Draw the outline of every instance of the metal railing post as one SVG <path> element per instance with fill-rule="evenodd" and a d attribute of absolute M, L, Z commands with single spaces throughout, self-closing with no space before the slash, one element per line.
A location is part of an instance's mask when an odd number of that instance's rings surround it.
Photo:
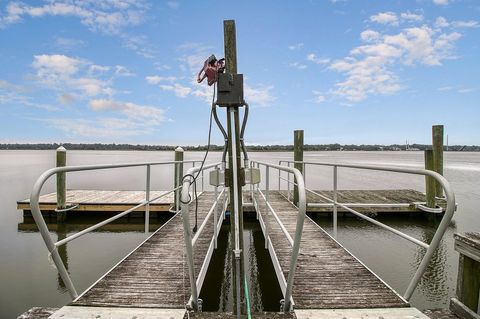
<path fill-rule="evenodd" d="M 266 201 L 269 202 L 269 168 L 267 165 L 266 170 Z"/>
<path fill-rule="evenodd" d="M 217 226 L 217 222 L 218 216 L 217 218 L 218 210 L 218 202 L 215 204 L 214 213 L 214 248 L 217 249 L 217 237 L 218 231 Z M 214 187 L 214 195 L 215 201 L 219 201 L 218 200 L 218 187 L 216 184 Z M 215 169 L 218 170 L 218 166 L 215 166 Z"/>
<path fill-rule="evenodd" d="M 295 169 L 293 173 L 297 182 L 298 196 L 298 215 L 296 225 L 295 235 L 294 242 L 292 249 L 292 253 L 291 257 L 286 290 L 285 294 L 284 309 L 285 312 L 291 311 L 292 306 L 291 301 L 294 279 L 295 272 L 300 248 L 300 244 L 303 231 L 303 227 L 306 213 L 306 195 L 305 186 L 302 174 L 298 169 Z"/>
<path fill-rule="evenodd" d="M 146 176 L 146 194 L 145 199 L 147 203 L 146 202 L 145 211 L 145 232 L 146 234 L 149 230 L 150 207 L 150 202 L 149 204 L 150 198 L 150 184 L 151 166 L 149 165 L 147 165 Z"/>
<path fill-rule="evenodd" d="M 266 166 L 266 189 L 265 196 L 266 206 L 265 221 L 264 219 L 265 227 L 265 249 L 268 249 L 269 239 L 269 233 L 268 220 L 269 212 L 267 203 L 269 202 L 269 168 L 270 167 Z"/>
<path fill-rule="evenodd" d="M 183 148 L 179 147 L 178 146 L 175 150 L 174 155 L 174 161 L 176 162 L 174 165 L 174 188 L 176 188 L 182 184 L 183 172 L 183 163 L 181 163 L 184 159 L 184 152 Z M 175 203 L 175 210 L 177 213 L 180 209 L 180 189 L 179 189 L 175 191 L 175 197 L 174 195 Z"/>
<path fill-rule="evenodd" d="M 198 310 L 198 293 L 196 283 L 195 273 L 194 269 L 193 250 L 192 240 L 193 236 L 192 236 L 190 223 L 189 216 L 189 204 L 182 200 L 181 207 L 181 211 L 183 223 L 184 237 L 187 259 L 189 273 L 189 277 L 191 289 L 192 304 L 191 305 L 194 310 Z M 182 195 L 185 193 L 189 194 L 189 188 L 190 178 L 184 181 L 182 189 Z M 187 197 L 186 195 L 181 197 Z"/>
<path fill-rule="evenodd" d="M 290 174 L 291 173 L 287 172 L 287 200 L 290 201 Z M 290 167 L 290 162 L 287 162 L 287 166 Z"/>
<path fill-rule="evenodd" d="M 333 166 L 333 195 L 334 199 L 333 212 L 333 233 L 335 240 L 337 237 L 337 224 L 338 220 L 337 205 L 337 186 L 338 188 L 337 179 L 337 166 Z"/>

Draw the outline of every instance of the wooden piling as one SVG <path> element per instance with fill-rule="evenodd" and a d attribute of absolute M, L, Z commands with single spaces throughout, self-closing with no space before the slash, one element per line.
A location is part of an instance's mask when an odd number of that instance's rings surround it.
<path fill-rule="evenodd" d="M 435 197 L 436 193 L 436 182 L 434 178 L 429 176 L 425 176 L 425 184 L 426 202 L 426 206 L 429 207 L 434 208 L 436 205 Z M 428 170 L 434 170 L 434 163 L 433 150 L 429 149 L 424 151 L 425 165 L 425 169 Z"/>
<path fill-rule="evenodd" d="M 227 114 L 228 150 L 228 178 L 230 181 L 230 210 L 231 214 L 230 221 L 231 226 L 230 237 L 233 246 L 235 242 L 235 221 L 234 214 L 235 210 L 232 206 L 232 198 L 234 198 L 233 175 L 233 162 L 236 161 L 237 173 L 237 185 L 239 192 L 239 196 L 235 200 L 237 207 L 238 216 L 239 242 L 239 246 L 242 253 L 240 259 L 239 275 L 237 272 L 237 262 L 236 258 L 232 258 L 232 275 L 233 309 L 234 314 L 241 314 L 242 305 L 244 302 L 244 294 L 241 283 L 244 279 L 244 270 L 243 231 L 243 205 L 241 177 L 242 170 L 241 169 L 240 136 L 239 111 L 238 107 L 227 107 Z M 237 74 L 236 28 L 234 20 L 223 20 L 224 30 L 225 73 L 230 74 Z M 236 148 L 233 150 L 233 139 L 235 139 Z M 233 111 L 233 124 L 230 116 Z M 238 283 L 238 279 L 238 275 L 240 279 Z M 232 133 L 232 127 L 234 132 Z"/>
<path fill-rule="evenodd" d="M 444 125 L 432 125 L 432 147 L 433 151 L 434 171 L 443 176 L 443 158 L 444 136 Z M 443 191 L 442 187 L 439 183 L 435 182 L 436 194 L 437 197 L 443 197 Z"/>
<path fill-rule="evenodd" d="M 66 208 L 66 172 L 56 173 L 56 183 L 57 205 L 57 209 L 61 210 Z M 66 166 L 66 149 L 61 145 L 56 151 L 56 167 L 62 167 Z M 61 222 L 65 221 L 66 217 L 66 212 L 57 212 L 57 222 Z"/>
<path fill-rule="evenodd" d="M 304 136 L 304 131 L 302 130 L 295 130 L 294 133 L 294 161 L 303 161 Z M 298 193 L 298 189 L 296 185 L 294 187 L 294 202 L 297 206 L 298 204 L 299 197 Z M 299 163 L 295 163 L 294 166 L 297 169 L 303 174 L 303 164 Z M 297 183 L 296 179 L 295 178 L 295 183 Z"/>
<path fill-rule="evenodd" d="M 452 298 L 450 308 L 456 315 L 463 319 L 468 319 L 479 318 L 480 308 L 479 300 L 480 290 L 480 233 L 467 233 L 465 234 L 455 234 L 455 250 L 460 253 L 459 262 L 456 295 L 457 298 Z"/>
<path fill-rule="evenodd" d="M 177 163 L 175 164 L 174 173 L 174 188 L 175 188 L 179 187 L 182 183 L 183 175 L 183 163 Z M 174 155 L 174 161 L 178 162 L 182 162 L 184 159 L 184 152 L 183 148 L 179 147 L 178 146 L 175 150 Z M 180 209 L 180 190 L 176 190 L 178 191 L 175 191 L 174 199 L 175 211 L 179 211 Z"/>

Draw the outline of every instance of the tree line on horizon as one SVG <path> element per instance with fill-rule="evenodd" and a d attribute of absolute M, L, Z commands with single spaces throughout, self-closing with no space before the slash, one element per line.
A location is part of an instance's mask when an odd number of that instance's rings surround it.
<path fill-rule="evenodd" d="M 8 143 L 0 144 L 0 150 L 54 150 L 63 145 L 68 150 L 98 150 L 153 151 L 172 151 L 178 146 L 160 145 L 123 144 L 81 143 Z M 332 144 L 308 144 L 304 145 L 304 151 L 403 151 L 407 150 L 416 151 L 421 151 L 431 148 L 431 145 L 423 144 L 412 144 L 407 146 L 398 144 L 387 145 L 373 144 L 375 145 L 367 144 L 358 145 L 352 144 L 344 145 L 336 143 Z M 250 151 L 293 151 L 293 145 L 248 145 L 247 148 Z M 476 152 L 480 151 L 480 146 L 474 145 L 469 146 L 465 145 L 454 145 L 444 149 L 450 151 L 459 151 Z M 205 151 L 208 145 L 199 145 L 197 146 L 181 146 L 186 151 Z M 210 151 L 222 151 L 224 146 L 214 145 L 210 145 Z"/>

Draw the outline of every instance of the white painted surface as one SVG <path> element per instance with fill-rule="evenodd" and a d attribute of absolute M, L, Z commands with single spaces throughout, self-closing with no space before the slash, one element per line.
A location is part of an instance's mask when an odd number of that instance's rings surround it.
<path fill-rule="evenodd" d="M 312 319 L 316 318 L 329 319 L 401 319 L 428 319 L 428 317 L 417 309 L 415 308 L 377 308 L 373 309 L 296 309 L 295 312 L 297 319 Z"/>
<path fill-rule="evenodd" d="M 185 313 L 185 309 L 166 309 L 144 308 L 126 308 L 94 307 L 72 306 L 64 306 L 48 318 L 53 319 L 63 319 L 67 318 L 72 319 L 108 319 L 112 318 L 119 319 L 152 319 L 156 318 L 175 319 L 182 319 Z"/>

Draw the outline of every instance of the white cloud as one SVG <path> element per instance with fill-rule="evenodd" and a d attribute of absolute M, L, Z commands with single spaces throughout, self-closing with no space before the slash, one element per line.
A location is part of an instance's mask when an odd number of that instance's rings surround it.
<path fill-rule="evenodd" d="M 32 66 L 36 73 L 34 79 L 41 85 L 62 92 L 68 91 L 77 93 L 80 96 L 88 96 L 93 97 L 101 95 L 111 96 L 116 92 L 112 87 L 112 80 L 117 77 L 124 76 L 132 76 L 136 75 L 123 66 L 119 65 L 115 65 L 114 67 L 98 65 L 83 59 L 56 54 L 52 55 L 35 55 Z"/>
<path fill-rule="evenodd" d="M 380 33 L 370 29 L 363 31 L 360 35 L 361 39 L 366 42 L 376 42 L 380 37 Z"/>
<path fill-rule="evenodd" d="M 467 93 L 473 92 L 477 89 L 471 88 L 462 88 L 457 91 L 457 92 L 462 94 Z"/>
<path fill-rule="evenodd" d="M 146 126 L 157 125 L 165 120 L 164 114 L 164 110 L 160 108 L 152 106 L 140 105 L 134 103 L 128 102 L 123 102 L 117 101 L 110 99 L 94 99 L 89 102 L 90 108 L 96 111 L 108 111 L 119 112 L 127 116 L 128 120 L 145 124 Z"/>
<path fill-rule="evenodd" d="M 149 85 L 150 84 L 155 85 L 160 83 L 161 82 L 167 81 L 171 82 L 176 80 L 177 78 L 173 76 L 165 77 L 164 77 L 156 75 L 152 76 L 146 76 L 145 79 Z"/>
<path fill-rule="evenodd" d="M 385 24 L 398 25 L 398 19 L 395 13 L 391 12 L 384 12 L 374 15 L 370 16 L 370 21 L 375 22 L 381 24 Z"/>
<path fill-rule="evenodd" d="M 115 68 L 115 75 L 118 76 L 125 77 L 129 77 L 136 76 L 136 74 L 132 72 L 125 67 L 120 65 L 116 65 Z"/>
<path fill-rule="evenodd" d="M 162 90 L 167 91 L 172 91 L 174 92 L 176 96 L 183 98 L 189 95 L 192 91 L 193 90 L 189 87 L 184 86 L 178 83 L 174 83 L 171 85 L 161 85 L 159 86 Z"/>
<path fill-rule="evenodd" d="M 401 13 L 400 18 L 401 16 L 401 19 L 409 21 L 413 21 L 418 22 L 423 20 L 423 15 L 421 15 L 409 12 L 403 12 L 405 13 Z"/>
<path fill-rule="evenodd" d="M 298 50 L 302 48 L 303 48 L 304 44 L 305 43 L 298 43 L 288 46 L 288 49 L 293 51 L 294 50 Z"/>
<path fill-rule="evenodd" d="M 68 105 L 72 104 L 75 100 L 75 98 L 73 94 L 69 93 L 64 93 L 60 95 L 57 100 L 58 100 L 59 103 L 63 105 Z"/>
<path fill-rule="evenodd" d="M 394 71 L 394 66 L 400 62 L 406 65 L 421 64 L 430 66 L 441 65 L 443 60 L 455 58 L 452 54 L 454 44 L 461 36 L 458 32 L 444 33 L 425 26 L 403 29 L 398 34 L 371 36 L 366 32 L 362 38 L 367 39 L 378 39 L 374 43 L 358 46 L 350 51 L 350 55 L 341 60 L 337 60 L 330 64 L 330 68 L 345 75 L 345 80 L 338 82 L 331 93 L 343 97 L 352 102 L 362 101 L 370 94 L 391 94 L 403 89 L 400 81 Z"/>
<path fill-rule="evenodd" d="M 440 28 L 444 28 L 449 26 L 449 23 L 444 17 L 440 16 L 438 18 L 437 16 L 435 23 L 435 27 Z"/>
<path fill-rule="evenodd" d="M 313 53 L 311 53 L 307 55 L 306 59 L 309 61 L 313 62 L 317 64 L 328 64 L 330 61 L 330 59 L 326 58 L 319 58 Z"/>
<path fill-rule="evenodd" d="M 272 94 L 273 86 L 265 86 L 259 85 L 252 87 L 245 83 L 244 89 L 245 99 L 248 104 L 252 106 L 270 106 L 277 98 Z"/>
<path fill-rule="evenodd" d="M 56 37 L 54 41 L 56 47 L 64 51 L 71 51 L 80 48 L 84 47 L 86 45 L 84 41 L 77 39 L 68 38 L 60 37 Z"/>
<path fill-rule="evenodd" d="M 452 26 L 458 28 L 476 28 L 480 26 L 477 21 L 470 20 L 468 21 L 456 21 L 452 22 Z"/>
<path fill-rule="evenodd" d="M 312 92 L 314 95 L 314 103 L 320 104 L 326 101 L 326 98 L 323 93 L 315 90 L 312 91 Z"/>
<path fill-rule="evenodd" d="M 449 4 L 449 0 L 433 0 L 433 3 L 437 5 L 447 5 Z"/>
<path fill-rule="evenodd" d="M 9 2 L 6 8 L 6 14 L 0 17 L 0 26 L 4 26 L 22 21 L 23 17 L 30 17 L 34 18 L 46 16 L 70 16 L 79 18 L 82 24 L 86 25 L 90 30 L 113 34 L 119 34 L 124 27 L 139 24 L 147 6 L 141 1 L 122 0 L 100 1 L 92 1 L 86 0 L 73 2 L 73 1 L 64 0 L 55 2 L 47 1 L 42 5 L 33 6 L 18 2 Z"/>
<path fill-rule="evenodd" d="M 294 68 L 301 70 L 306 69 L 307 67 L 306 65 L 298 62 L 293 62 L 295 63 L 291 63 L 290 62 L 289 67 Z"/>
<path fill-rule="evenodd" d="M 443 86 L 445 87 L 440 87 L 436 89 L 439 91 L 450 91 L 454 88 L 451 86 Z"/>

